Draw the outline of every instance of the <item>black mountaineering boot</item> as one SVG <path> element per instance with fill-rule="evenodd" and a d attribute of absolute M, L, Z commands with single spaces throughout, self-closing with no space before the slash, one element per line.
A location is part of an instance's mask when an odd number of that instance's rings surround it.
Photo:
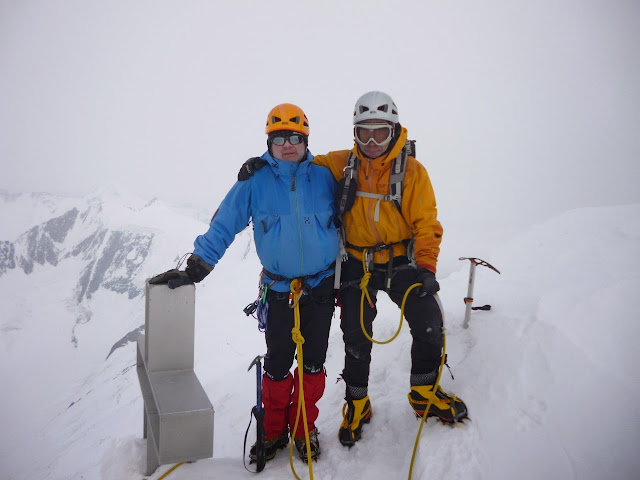
<path fill-rule="evenodd" d="M 274 458 L 278 450 L 284 448 L 288 443 L 289 438 L 287 430 L 278 436 L 264 441 L 266 460 L 268 461 Z M 251 447 L 249 455 L 250 459 L 250 463 L 255 463 L 257 460 L 256 447 L 256 443 Z"/>
<path fill-rule="evenodd" d="M 315 428 L 309 433 L 310 447 L 310 451 L 312 460 L 317 461 L 321 451 L 320 450 L 317 427 Z M 294 443 L 300 457 L 303 462 L 308 463 L 306 443 L 305 437 L 294 438 Z"/>

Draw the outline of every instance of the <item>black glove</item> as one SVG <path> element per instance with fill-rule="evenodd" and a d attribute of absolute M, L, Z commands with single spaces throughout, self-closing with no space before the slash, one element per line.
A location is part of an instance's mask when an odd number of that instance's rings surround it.
<path fill-rule="evenodd" d="M 418 282 L 422 283 L 422 286 L 418 292 L 418 296 L 423 297 L 429 295 L 433 295 L 440 290 L 440 286 L 435 277 L 435 274 L 429 270 L 425 268 L 419 268 L 417 278 Z"/>
<path fill-rule="evenodd" d="M 160 274 L 155 276 L 148 280 L 149 284 L 157 285 L 160 284 L 166 284 L 170 289 L 174 289 L 181 286 L 194 283 L 189 277 L 186 271 L 182 271 L 177 269 L 173 269 Z"/>
<path fill-rule="evenodd" d="M 171 290 L 181 286 L 200 282 L 214 269 L 196 255 L 191 255 L 187 261 L 187 266 L 184 271 L 173 269 L 155 276 L 149 280 L 149 284 L 166 284 Z"/>
<path fill-rule="evenodd" d="M 247 160 L 242 166 L 238 174 L 238 181 L 243 181 L 247 180 L 253 176 L 255 172 L 261 168 L 268 163 L 267 161 L 262 159 L 259 157 L 252 157 Z"/>

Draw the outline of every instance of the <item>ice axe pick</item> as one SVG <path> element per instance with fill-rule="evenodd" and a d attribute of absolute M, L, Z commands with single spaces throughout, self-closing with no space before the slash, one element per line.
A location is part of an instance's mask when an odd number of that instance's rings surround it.
<path fill-rule="evenodd" d="M 473 294 L 475 279 L 475 274 L 476 264 L 490 268 L 499 274 L 501 273 L 493 266 L 487 262 L 481 259 L 473 257 L 460 257 L 459 260 L 470 260 L 470 269 L 467 295 L 464 299 L 466 306 L 465 317 L 463 327 L 467 330 L 470 319 L 471 310 L 491 310 L 491 305 L 486 305 L 479 307 L 472 307 L 473 299 Z"/>

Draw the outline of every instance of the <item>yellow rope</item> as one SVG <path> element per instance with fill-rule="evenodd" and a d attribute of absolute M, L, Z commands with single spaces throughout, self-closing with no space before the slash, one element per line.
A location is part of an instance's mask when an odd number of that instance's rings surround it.
<path fill-rule="evenodd" d="M 175 465 L 161 476 L 157 479 L 159 480 L 163 480 L 164 479 L 171 473 L 179 467 L 185 463 L 186 462 L 181 462 Z"/>
<path fill-rule="evenodd" d="M 422 283 L 416 283 L 410 286 L 405 293 L 401 305 L 401 309 L 399 325 L 395 334 L 389 339 L 385 341 L 378 341 L 372 338 L 368 333 L 364 325 L 364 299 L 366 297 L 372 309 L 374 306 L 368 291 L 368 285 L 371 275 L 367 270 L 366 261 L 366 248 L 362 256 L 363 269 L 364 273 L 360 285 L 362 292 L 360 308 L 360 324 L 363 332 L 366 338 L 373 343 L 380 344 L 387 344 L 394 340 L 400 333 L 403 322 L 405 305 L 409 294 L 414 288 L 421 287 Z M 411 480 L 412 472 L 419 441 L 423 427 L 433 400 L 433 395 L 429 400 L 421 421 L 414 446 L 409 472 L 409 480 Z M 446 352 L 446 336 L 443 330 L 443 350 L 437 378 L 433 388 L 434 396 L 438 390 Z"/>
<path fill-rule="evenodd" d="M 434 385 L 433 394 L 430 398 L 424 413 L 422 417 L 419 429 L 416 437 L 409 471 L 408 480 L 411 480 L 413 467 L 421 433 L 429 411 L 433 399 L 437 392 L 442 372 L 445 359 L 446 351 L 446 335 L 443 330 L 443 346 L 442 355 L 437 378 Z"/>
<path fill-rule="evenodd" d="M 362 260 L 364 273 L 360 284 L 360 288 L 362 291 L 360 306 L 360 323 L 363 333 L 367 339 L 373 343 L 380 344 L 387 344 L 393 341 L 399 335 L 403 323 L 405 303 L 409 293 L 413 289 L 422 286 L 422 283 L 417 283 L 410 286 L 405 293 L 401 305 L 400 319 L 397 331 L 392 337 L 385 341 L 379 341 L 372 338 L 368 333 L 364 325 L 364 300 L 366 296 L 371 308 L 374 306 L 368 291 L 368 284 L 372 274 L 367 271 L 366 262 L 366 248 L 363 252 Z"/>
<path fill-rule="evenodd" d="M 290 465 L 294 476 L 297 480 L 301 480 L 296 473 L 293 461 L 293 451 L 294 441 L 300 417 L 300 412 L 302 411 L 304 426 L 307 455 L 307 461 L 309 470 L 310 480 L 313 480 L 313 473 L 310 443 L 303 389 L 303 351 L 302 346 L 305 340 L 300 331 L 300 317 L 299 302 L 303 292 L 300 291 L 301 281 L 294 279 L 289 286 L 293 294 L 294 308 L 294 327 L 292 330 L 292 338 L 296 345 L 297 360 L 298 366 L 299 393 L 297 413 L 294 427 L 291 433 L 292 436 L 289 455 Z"/>

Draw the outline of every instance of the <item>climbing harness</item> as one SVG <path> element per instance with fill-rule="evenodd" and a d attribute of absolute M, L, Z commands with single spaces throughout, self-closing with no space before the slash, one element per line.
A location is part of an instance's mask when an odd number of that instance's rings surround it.
<path fill-rule="evenodd" d="M 379 341 L 372 338 L 367 331 L 364 322 L 364 301 L 366 297 L 370 307 L 373 308 L 374 305 L 368 291 L 368 284 L 372 274 L 369 270 L 369 266 L 367 264 L 367 250 L 365 249 L 363 253 L 362 261 L 364 273 L 359 286 L 362 291 L 360 306 L 360 323 L 363 333 L 367 339 L 373 343 L 380 344 L 387 344 L 393 341 L 400 333 L 404 317 L 404 312 L 406 301 L 411 290 L 417 287 L 421 287 L 422 283 L 416 283 L 410 286 L 406 291 L 403 297 L 398 328 L 395 334 L 387 340 L 383 341 Z M 390 285 L 390 276 L 387 281 Z"/>

